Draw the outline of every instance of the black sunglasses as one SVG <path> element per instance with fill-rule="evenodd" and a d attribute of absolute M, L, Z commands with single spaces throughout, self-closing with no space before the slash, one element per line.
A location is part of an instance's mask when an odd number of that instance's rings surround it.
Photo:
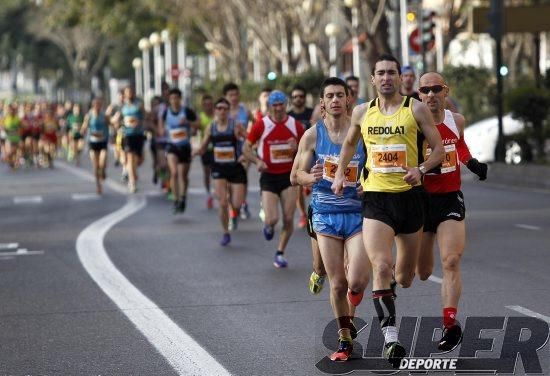
<path fill-rule="evenodd" d="M 431 91 L 435 94 L 436 94 L 440 93 L 443 89 L 447 87 L 446 85 L 434 85 L 432 86 L 427 86 L 421 87 L 418 89 L 420 93 L 425 94 L 429 94 L 430 90 Z"/>

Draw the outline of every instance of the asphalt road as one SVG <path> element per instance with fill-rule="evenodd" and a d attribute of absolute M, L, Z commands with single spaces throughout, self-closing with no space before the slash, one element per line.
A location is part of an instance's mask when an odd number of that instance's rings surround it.
<path fill-rule="evenodd" d="M 178 216 L 171 215 L 171 205 L 150 182 L 149 163 L 142 167 L 139 197 L 147 203 L 144 208 L 118 222 L 105 234 L 104 247 L 112 262 L 127 280 L 156 305 L 155 311 L 164 314 L 232 375 L 324 375 L 315 365 L 332 352 L 324 346 L 322 334 L 332 318 L 327 288 L 317 297 L 307 291 L 307 282 L 311 269 L 309 242 L 304 231 L 297 229 L 287 248 L 289 269 L 277 271 L 272 264 L 276 243 L 263 240 L 259 218 L 259 195 L 256 189 L 248 197 L 253 217 L 241 222 L 229 247 L 219 247 L 220 233 L 216 210 L 206 210 L 199 163 L 194 163 L 191 174 L 191 193 L 186 212 Z M 129 313 L 115 304 L 85 270 L 76 251 L 76 240 L 84 229 L 127 204 L 127 196 L 108 188 L 101 198 L 93 196 L 94 185 L 69 169 L 10 171 L 2 164 L 0 173 L 0 375 L 170 375 L 178 373 L 162 351 L 129 318 Z M 467 178 L 463 185 L 467 208 L 467 247 L 462 263 L 463 295 L 459 309 L 459 318 L 463 323 L 467 316 L 519 316 L 539 314 L 549 318 L 550 194 L 506 187 L 496 187 Z M 397 305 L 398 316 L 436 316 L 440 314 L 440 283 L 416 281 L 410 289 L 398 291 Z M 365 299 L 356 314 L 370 324 L 374 310 L 369 300 Z M 547 345 L 539 351 L 544 374 L 550 373 L 549 353 Z M 366 348 L 369 328 L 358 336 L 359 343 Z M 257 188 L 257 173 L 250 171 L 250 186 Z M 118 172 L 110 166 L 108 174 L 113 181 L 118 179 Z M 89 170 L 89 164 L 85 159 L 80 171 Z M 442 277 L 438 264 L 433 276 Z M 515 373 L 521 374 L 523 370 L 520 361 Z M 502 332 L 494 343 L 502 342 Z M 200 356 L 196 362 L 207 361 Z"/>

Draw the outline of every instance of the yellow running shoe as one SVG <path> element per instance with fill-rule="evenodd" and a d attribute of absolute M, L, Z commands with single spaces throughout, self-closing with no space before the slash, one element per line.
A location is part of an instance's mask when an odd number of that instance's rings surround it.
<path fill-rule="evenodd" d="M 310 276 L 309 282 L 308 285 L 310 292 L 315 295 L 320 293 L 322 291 L 325 279 L 325 276 L 321 276 L 319 275 L 314 271 L 313 271 Z"/>

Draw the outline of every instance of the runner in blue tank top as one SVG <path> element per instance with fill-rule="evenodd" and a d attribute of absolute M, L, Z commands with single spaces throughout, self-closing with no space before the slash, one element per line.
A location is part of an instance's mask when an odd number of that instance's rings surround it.
<path fill-rule="evenodd" d="M 126 156 L 125 160 L 126 164 L 126 170 L 128 174 L 128 188 L 131 193 L 137 192 L 137 167 L 143 163 L 143 146 L 145 138 L 143 125 L 144 115 L 144 111 L 142 103 L 135 98 L 134 92 L 131 87 L 124 88 L 124 102 L 120 111 L 122 120 L 123 132 L 123 138 L 122 145 Z"/>
<path fill-rule="evenodd" d="M 102 194 L 102 185 L 101 183 L 106 177 L 105 169 L 107 161 L 107 145 L 109 137 L 109 124 L 110 120 L 103 110 L 103 101 L 99 98 L 95 98 L 92 102 L 92 107 L 88 113 L 84 118 L 83 125 L 81 131 L 82 134 L 87 134 L 87 137 L 89 145 L 90 157 L 92 162 L 94 174 L 96 181 L 96 190 L 98 194 Z"/>
<path fill-rule="evenodd" d="M 325 118 L 307 131 L 301 141 L 297 175 L 298 183 L 305 186 L 313 185 L 312 199 L 310 205 L 313 211 L 312 216 L 313 229 L 317 235 L 317 239 L 322 258 L 330 283 L 331 304 L 339 326 L 339 348 L 330 358 L 334 361 L 346 361 L 351 355 L 353 350 L 352 341 L 353 332 L 352 315 L 348 300 L 355 306 L 359 304 L 369 280 L 370 263 L 364 249 L 362 237 L 362 211 L 359 185 L 359 178 L 365 159 L 362 145 L 358 147 L 346 171 L 346 185 L 343 195 L 337 196 L 332 192 L 331 187 L 338 164 L 338 157 L 350 123 L 347 113 L 348 91 L 347 84 L 334 76 L 324 81 L 321 87 L 321 107 L 325 114 Z M 313 161 L 322 165 L 322 169 L 310 169 Z M 347 274 L 344 253 L 347 249 Z"/>
<path fill-rule="evenodd" d="M 174 214 L 183 213 L 186 205 L 186 195 L 188 184 L 188 176 L 191 159 L 191 136 L 195 134 L 199 126 L 197 117 L 194 111 L 188 108 L 182 106 L 182 92 L 175 88 L 170 90 L 169 95 L 169 105 L 159 122 L 159 129 L 158 133 L 160 137 L 166 136 L 167 143 L 166 148 L 167 157 L 170 174 L 170 183 L 174 200 L 174 206 L 173 210 Z"/>
<path fill-rule="evenodd" d="M 240 100 L 240 95 L 239 86 L 234 83 L 227 83 L 223 88 L 223 94 L 230 104 L 229 118 L 234 120 L 238 124 L 240 124 L 248 133 L 249 129 L 249 124 L 253 121 L 253 117 L 251 113 Z M 240 215 L 242 219 L 246 219 L 250 217 L 250 213 L 246 201 L 246 192 L 245 194 L 245 198 L 240 210 Z M 241 150 L 244 144 L 245 139 L 240 139 L 238 145 Z M 245 170 L 247 171 L 249 165 L 247 161 L 244 161 Z"/>

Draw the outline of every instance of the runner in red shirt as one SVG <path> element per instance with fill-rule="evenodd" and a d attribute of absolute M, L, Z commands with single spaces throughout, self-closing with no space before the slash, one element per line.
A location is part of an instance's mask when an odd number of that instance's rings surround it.
<path fill-rule="evenodd" d="M 273 91 L 268 97 L 268 114 L 254 123 L 248 136 L 243 149 L 243 153 L 246 158 L 257 165 L 258 169 L 261 173 L 260 182 L 262 205 L 265 212 L 265 217 L 263 233 L 266 240 L 271 240 L 274 235 L 274 228 L 278 221 L 278 210 L 277 206 L 280 202 L 283 215 L 283 225 L 274 262 L 274 267 L 283 268 L 287 266 L 287 262 L 284 256 L 284 251 L 294 228 L 293 219 L 296 206 L 297 188 L 292 186 L 290 180 L 290 175 L 298 143 L 304 132 L 303 126 L 292 117 L 286 114 L 287 98 L 282 91 Z M 257 155 L 253 152 L 252 147 L 258 143 Z"/>
<path fill-rule="evenodd" d="M 424 186 L 428 192 L 425 222 L 421 249 L 417 265 L 417 272 L 421 280 L 426 280 L 432 273 L 434 261 L 433 254 L 434 241 L 437 237 L 439 246 L 443 272 L 442 291 L 443 315 L 443 334 L 438 346 L 441 351 L 451 351 L 459 345 L 462 339 L 462 332 L 459 322 L 455 320 L 462 287 L 460 271 L 460 262 L 465 246 L 465 211 L 464 198 L 461 191 L 460 162 L 464 164 L 482 180 L 486 179 L 487 165 L 479 162 L 471 156 L 463 139 L 465 119 L 462 115 L 445 109 L 446 98 L 449 90 L 442 75 L 434 71 L 423 75 L 420 79 L 420 98 L 429 108 L 439 131 L 445 151 L 445 157 L 440 167 L 427 172 L 424 178 Z M 426 156 L 430 153 L 429 147 L 426 148 Z"/>

